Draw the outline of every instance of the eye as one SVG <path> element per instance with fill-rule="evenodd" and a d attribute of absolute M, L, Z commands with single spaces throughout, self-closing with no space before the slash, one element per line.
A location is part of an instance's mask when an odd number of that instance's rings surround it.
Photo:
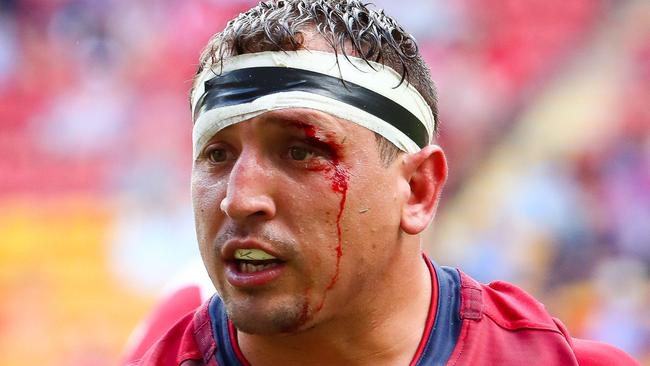
<path fill-rule="evenodd" d="M 222 147 L 214 146 L 215 147 L 210 147 L 206 149 L 205 154 L 208 160 L 212 163 L 222 163 L 226 161 L 228 157 L 228 150 Z"/>
<path fill-rule="evenodd" d="M 313 156 L 314 154 L 313 152 L 307 149 L 302 147 L 297 147 L 295 146 L 290 148 L 289 153 L 291 159 L 298 161 L 303 161 Z"/>

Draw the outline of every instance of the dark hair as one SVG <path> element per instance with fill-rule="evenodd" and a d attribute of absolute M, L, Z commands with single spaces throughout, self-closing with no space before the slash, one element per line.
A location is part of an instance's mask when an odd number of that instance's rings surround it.
<path fill-rule="evenodd" d="M 437 122 L 438 113 L 436 94 L 428 67 L 420 55 L 414 38 L 409 34 L 392 18 L 386 15 L 383 10 L 376 11 L 368 8 L 369 5 L 358 0 L 273 0 L 261 3 L 230 21 L 222 32 L 215 34 L 201 54 L 197 76 L 207 67 L 218 64 L 226 58 L 243 54 L 267 51 L 292 51 L 304 49 L 304 32 L 317 31 L 330 45 L 334 53 L 348 58 L 348 49 L 352 48 L 352 56 L 383 64 L 401 73 L 402 79 L 400 83 L 406 81 L 415 87 L 429 105 Z M 381 135 L 376 134 L 382 160 L 388 164 L 394 160 L 399 150 Z M 437 123 L 433 130 L 437 130 Z"/>

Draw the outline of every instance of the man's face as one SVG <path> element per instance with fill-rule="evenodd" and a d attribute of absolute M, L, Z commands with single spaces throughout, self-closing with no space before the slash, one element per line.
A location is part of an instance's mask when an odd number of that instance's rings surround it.
<path fill-rule="evenodd" d="M 230 318 L 238 329 L 247 333 L 262 334 L 301 331 L 325 321 L 352 314 L 371 296 L 375 285 L 394 256 L 399 255 L 397 245 L 400 233 L 400 213 L 403 199 L 399 194 L 400 158 L 386 168 L 380 160 L 374 133 L 364 128 L 321 112 L 304 109 L 287 109 L 268 113 L 221 130 L 207 143 L 194 164 L 192 178 L 192 194 L 200 251 L 209 274 L 224 301 Z"/>

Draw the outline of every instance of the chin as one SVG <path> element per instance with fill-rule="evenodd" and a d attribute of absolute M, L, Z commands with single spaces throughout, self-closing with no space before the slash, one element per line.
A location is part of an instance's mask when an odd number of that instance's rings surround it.
<path fill-rule="evenodd" d="M 308 312 L 308 305 L 302 301 L 289 304 L 282 304 L 278 306 L 268 306 L 271 304 L 264 304 L 267 306 L 251 306 L 251 303 L 244 304 L 225 301 L 225 303 L 229 319 L 238 330 L 247 334 L 266 335 L 289 333 L 294 333 L 302 329 L 309 319 Z"/>

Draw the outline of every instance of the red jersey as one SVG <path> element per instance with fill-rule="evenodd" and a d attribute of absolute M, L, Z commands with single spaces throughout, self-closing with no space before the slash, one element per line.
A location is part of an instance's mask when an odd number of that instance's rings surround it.
<path fill-rule="evenodd" d="M 430 273 L 434 290 L 426 325 L 419 347 L 410 364 L 416 366 L 452 365 L 456 366 L 511 365 L 621 365 L 640 365 L 624 352 L 614 347 L 601 343 L 571 338 L 563 324 L 548 314 L 543 305 L 521 289 L 504 282 L 495 282 L 485 286 L 456 269 L 438 266 L 425 257 Z M 222 300 L 215 294 L 211 299 L 181 319 L 140 359 L 128 365 L 193 366 L 197 365 L 224 366 L 245 366 L 250 365 L 237 344 L 236 330 L 228 318 Z"/>

